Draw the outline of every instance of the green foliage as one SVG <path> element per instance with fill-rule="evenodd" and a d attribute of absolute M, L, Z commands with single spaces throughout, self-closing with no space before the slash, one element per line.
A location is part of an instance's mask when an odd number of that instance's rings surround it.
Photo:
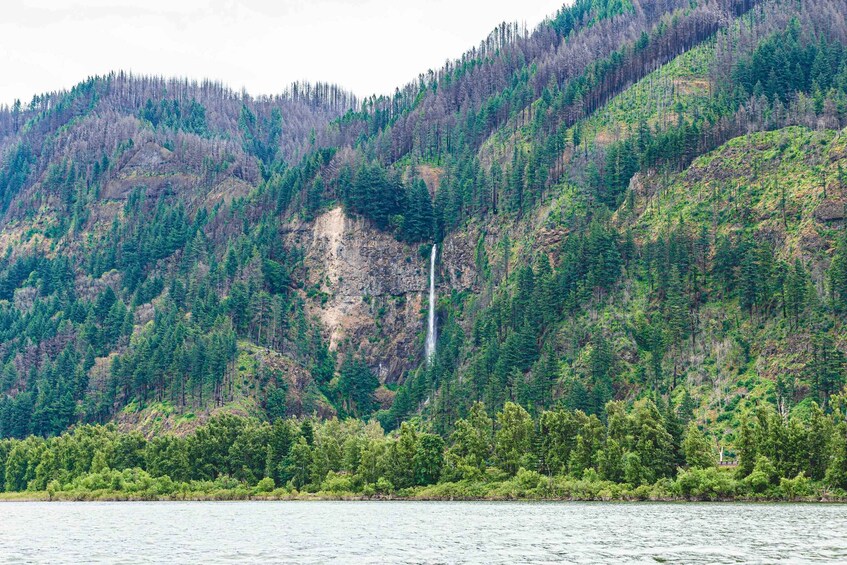
<path fill-rule="evenodd" d="M 693 468 L 680 472 L 674 484 L 675 491 L 687 499 L 704 500 L 732 499 L 739 490 L 739 485 L 729 473 L 723 472 L 713 466 L 703 468 Z"/>
<path fill-rule="evenodd" d="M 837 77 L 842 76 L 847 72 L 847 55 L 843 44 L 836 42 L 829 42 L 826 37 L 821 37 L 819 43 L 804 43 L 801 38 L 802 32 L 798 19 L 793 19 L 784 31 L 774 33 L 759 44 L 749 56 L 738 63 L 734 71 L 734 79 L 750 94 L 763 94 L 769 98 L 787 102 L 795 92 L 810 92 L 813 88 L 820 92 L 826 92 L 832 87 L 837 85 Z"/>
<path fill-rule="evenodd" d="M 690 468 L 695 468 L 706 469 L 715 465 L 716 460 L 713 446 L 694 422 L 690 422 L 682 443 L 682 448 L 685 458 L 686 465 Z"/>
<path fill-rule="evenodd" d="M 847 310 L 847 231 L 839 239 L 831 262 L 827 273 L 827 277 L 829 285 L 829 290 L 832 298 L 833 304 L 839 311 L 843 311 Z"/>
<path fill-rule="evenodd" d="M 394 231 L 397 238 L 410 242 L 427 241 L 433 239 L 435 227 L 435 212 L 430 194 L 423 180 L 418 178 L 406 184 L 377 164 L 363 164 L 354 172 L 347 168 L 339 178 L 338 182 L 343 204 L 348 212 L 362 215 L 372 221 L 378 229 Z"/>
<path fill-rule="evenodd" d="M 280 146 L 280 138 L 282 134 L 282 115 L 278 108 L 271 110 L 270 115 L 258 115 L 246 105 L 242 105 L 238 122 L 244 141 L 245 149 L 256 156 L 265 168 L 269 168 L 276 157 Z"/>
<path fill-rule="evenodd" d="M 5 158 L 0 171 L 0 210 L 5 212 L 14 197 L 20 192 L 27 180 L 34 157 L 29 147 L 25 143 L 20 143 L 9 152 Z"/>
<path fill-rule="evenodd" d="M 515 475 L 519 468 L 529 466 L 532 461 L 527 459 L 532 453 L 531 447 L 533 442 L 533 426 L 531 417 L 523 408 L 508 401 L 497 417 L 497 430 L 495 434 L 494 447 L 495 459 L 499 468 L 511 475 Z"/>
<path fill-rule="evenodd" d="M 464 478 L 471 479 L 478 478 L 485 469 L 492 454 L 492 445 L 493 423 L 486 413 L 483 403 L 476 403 L 472 408 L 468 417 L 457 422 L 451 438 L 451 446 L 446 454 L 447 468 L 447 476 L 455 480 Z"/>
<path fill-rule="evenodd" d="M 342 364 L 338 383 L 336 389 L 343 399 L 342 403 L 348 414 L 362 416 L 372 413 L 375 405 L 374 392 L 379 385 L 377 378 L 361 357 L 348 355 Z"/>
<path fill-rule="evenodd" d="M 149 440 L 137 433 L 121 433 L 113 426 L 82 426 L 56 437 L 0 441 L 1 492 L 47 492 L 51 498 L 91 499 L 96 497 L 151 499 L 189 497 L 233 498 L 295 496 L 306 491 L 329 497 L 389 495 L 431 498 L 568 498 L 595 500 L 630 498 L 720 500 L 736 498 L 806 500 L 828 489 L 844 487 L 844 425 L 841 414 L 843 397 L 836 398 L 836 414 L 828 416 L 817 410 L 808 426 L 796 418 L 786 421 L 764 408 L 751 415 L 751 448 L 757 455 L 749 473 L 715 467 L 710 445 L 692 422 L 682 442 L 688 468 L 668 469 L 669 436 L 655 405 L 642 401 L 629 407 L 612 401 L 606 408 L 606 425 L 594 416 L 562 409 L 542 412 L 536 420 L 515 403 L 507 403 L 492 421 L 480 403 L 474 406 L 468 420 L 460 420 L 449 442 L 406 421 L 397 433 L 387 436 L 377 424 L 354 420 L 276 420 L 270 423 L 229 415 L 214 417 L 184 438 L 164 434 Z M 817 434 L 826 434 L 819 454 L 814 446 Z"/>
<path fill-rule="evenodd" d="M 140 113 L 141 118 L 151 123 L 154 128 L 162 127 L 185 131 L 199 135 L 208 135 L 208 127 L 206 117 L 206 110 L 204 106 L 195 100 L 191 100 L 186 104 L 180 104 L 179 100 L 160 99 L 157 103 L 148 98 Z"/>
<path fill-rule="evenodd" d="M 627 0 L 578 0 L 572 5 L 560 9 L 551 23 L 559 34 L 566 36 L 580 25 L 586 25 L 629 12 L 633 10 L 632 3 Z"/>

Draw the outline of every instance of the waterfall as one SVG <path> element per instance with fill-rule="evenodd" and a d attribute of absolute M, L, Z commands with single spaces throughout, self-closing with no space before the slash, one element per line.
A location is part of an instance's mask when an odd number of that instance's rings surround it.
<path fill-rule="evenodd" d="M 427 362 L 431 362 L 434 356 L 436 349 L 436 333 L 435 310 L 436 309 L 435 276 L 436 245 L 433 244 L 431 252 L 430 263 L 429 296 L 428 324 L 425 351 Z"/>

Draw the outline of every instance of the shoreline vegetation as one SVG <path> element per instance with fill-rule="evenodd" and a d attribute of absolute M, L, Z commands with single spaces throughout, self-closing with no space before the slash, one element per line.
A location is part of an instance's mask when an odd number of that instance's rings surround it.
<path fill-rule="evenodd" d="M 426 490 L 402 494 L 376 495 L 365 495 L 361 493 L 336 493 L 324 492 L 312 493 L 290 492 L 283 488 L 268 492 L 260 492 L 248 488 L 208 493 L 192 492 L 181 492 L 169 494 L 129 493 L 118 491 L 91 491 L 0 493 L 0 505 L 6 502 L 231 502 L 239 501 L 262 502 L 300 502 L 315 501 L 338 502 L 536 502 L 552 503 L 559 502 L 636 503 L 764 503 L 847 504 L 847 495 L 834 496 L 817 493 L 813 495 L 790 497 L 769 495 L 765 496 L 695 497 L 665 496 L 652 492 L 645 494 L 637 490 L 627 489 L 617 494 L 608 495 L 601 491 L 595 495 L 587 493 L 568 496 L 528 496 L 524 493 L 503 493 L 487 496 L 465 496 L 435 495 Z"/>
<path fill-rule="evenodd" d="M 126 490 L 103 489 L 56 491 L 50 490 L 0 493 L 0 502 L 90 502 L 103 501 L 118 502 L 167 501 L 171 502 L 254 501 L 361 501 L 385 502 L 396 501 L 443 502 L 463 501 L 484 502 L 675 502 L 730 502 L 763 503 L 793 502 L 806 503 L 847 503 L 847 493 L 830 491 L 823 486 L 803 481 L 799 488 L 796 480 L 790 480 L 765 493 L 746 492 L 743 485 L 732 477 L 734 469 L 725 467 L 714 474 L 710 470 L 696 470 L 721 481 L 736 492 L 685 492 L 685 485 L 675 481 L 660 481 L 653 485 L 634 486 L 599 480 L 582 480 L 569 477 L 537 477 L 535 472 L 523 472 L 513 479 L 487 483 L 442 483 L 425 487 L 414 487 L 391 493 L 374 493 L 370 491 L 300 491 L 283 487 L 267 491 L 267 485 L 245 485 L 222 487 L 216 482 L 201 485 L 181 484 L 166 492 L 159 491 L 162 484 L 139 469 L 128 470 L 146 488 Z"/>
<path fill-rule="evenodd" d="M 492 416 L 481 403 L 475 404 L 466 418 L 458 420 L 446 439 L 418 421 L 404 422 L 399 429 L 387 434 L 376 420 L 279 419 L 269 422 L 230 414 L 214 417 L 187 436 L 161 435 L 147 439 L 137 431 L 121 432 L 113 425 L 84 425 L 58 436 L 0 440 L 0 500 L 86 501 L 131 500 L 416 500 L 641 501 L 758 501 L 847 502 L 847 397 L 834 396 L 827 413 L 813 403 L 808 415 L 787 417 L 766 404 L 745 415 L 730 452 L 736 465 L 718 465 L 716 444 L 695 424 L 669 405 L 641 399 L 630 405 L 617 401 L 609 402 L 602 416 L 560 408 L 533 415 L 510 401 Z"/>

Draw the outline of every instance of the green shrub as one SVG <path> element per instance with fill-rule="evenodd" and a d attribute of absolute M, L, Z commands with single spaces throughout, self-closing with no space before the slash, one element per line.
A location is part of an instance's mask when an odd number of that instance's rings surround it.
<path fill-rule="evenodd" d="M 351 492 L 354 490 L 353 485 L 353 481 L 349 475 L 345 475 L 337 474 L 333 471 L 329 471 L 320 489 L 327 492 L 338 493 Z"/>
<path fill-rule="evenodd" d="M 270 492 L 274 490 L 276 486 L 273 478 L 269 477 L 265 477 L 259 481 L 255 488 L 257 493 L 266 493 Z"/>
<path fill-rule="evenodd" d="M 389 480 L 384 477 L 379 477 L 375 485 L 376 491 L 382 494 L 388 494 L 394 492 L 394 485 Z"/>
<path fill-rule="evenodd" d="M 794 479 L 781 478 L 779 488 L 785 498 L 790 499 L 795 499 L 812 495 L 813 490 L 810 479 L 801 471 Z"/>
<path fill-rule="evenodd" d="M 680 470 L 676 480 L 672 486 L 675 493 L 688 499 L 709 500 L 731 497 L 737 492 L 737 482 L 728 474 L 714 467 L 709 467 L 704 469 L 696 468 L 685 470 Z"/>

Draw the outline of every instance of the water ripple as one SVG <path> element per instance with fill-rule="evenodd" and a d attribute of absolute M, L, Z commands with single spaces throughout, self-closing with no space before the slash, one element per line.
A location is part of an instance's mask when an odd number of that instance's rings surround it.
<path fill-rule="evenodd" d="M 0 502 L 0 563 L 503 563 L 792 563 L 847 562 L 847 506 L 800 504 L 699 504 L 343 502 L 34 503 Z"/>

